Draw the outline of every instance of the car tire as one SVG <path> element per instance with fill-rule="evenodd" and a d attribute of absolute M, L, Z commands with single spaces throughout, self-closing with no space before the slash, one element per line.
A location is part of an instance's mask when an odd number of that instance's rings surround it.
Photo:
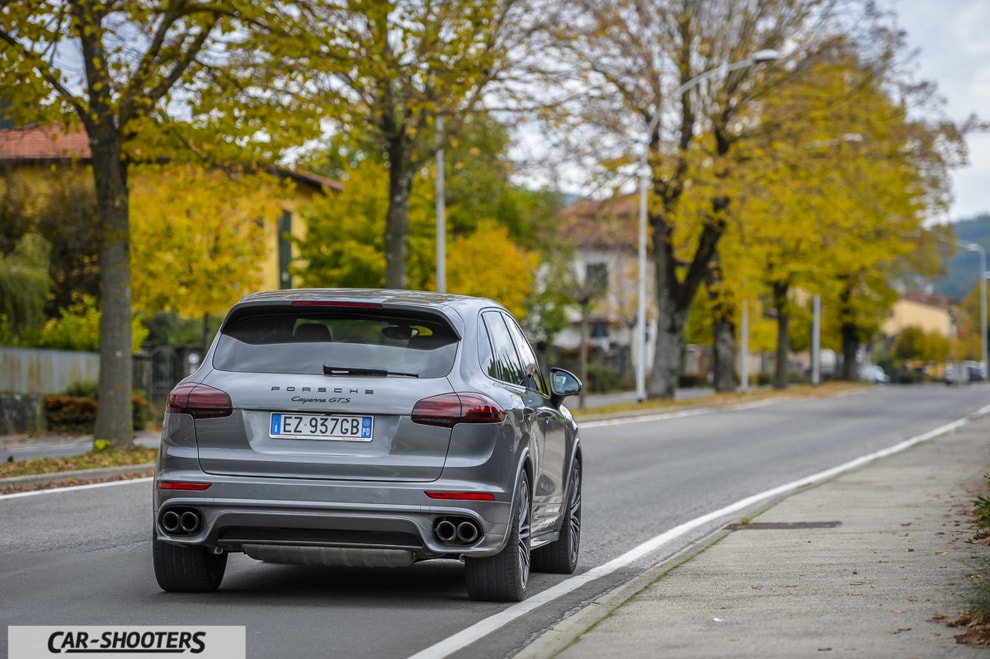
<path fill-rule="evenodd" d="M 566 508 L 557 540 L 533 551 L 532 562 L 533 570 L 541 572 L 564 574 L 572 574 L 577 566 L 580 547 L 581 525 L 581 465 L 576 459 L 571 469 L 567 492 Z"/>
<path fill-rule="evenodd" d="M 214 554 L 206 547 L 177 545 L 164 542 L 153 537 L 153 557 L 155 576 L 160 587 L 167 592 L 213 592 L 218 589 L 223 578 L 227 561 L 227 553 Z"/>
<path fill-rule="evenodd" d="M 474 600 L 506 602 L 517 602 L 525 599 L 531 564 L 530 540 L 531 530 L 531 495 L 528 475 L 524 472 L 517 489 L 516 501 L 510 519 L 510 532 L 505 546 L 501 552 L 489 557 L 465 559 L 465 571 L 468 594 Z"/>

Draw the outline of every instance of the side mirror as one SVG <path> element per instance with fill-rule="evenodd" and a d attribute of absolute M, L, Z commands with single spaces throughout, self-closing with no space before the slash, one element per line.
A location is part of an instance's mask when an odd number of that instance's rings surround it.
<path fill-rule="evenodd" d="M 583 385 L 580 379 L 572 373 L 562 368 L 554 367 L 550 369 L 550 385 L 552 396 L 552 401 L 555 406 L 560 404 L 565 397 L 578 394 L 582 390 Z"/>

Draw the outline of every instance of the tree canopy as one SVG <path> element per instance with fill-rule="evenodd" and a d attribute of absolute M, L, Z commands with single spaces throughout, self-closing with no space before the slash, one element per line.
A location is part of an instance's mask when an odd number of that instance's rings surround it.
<path fill-rule="evenodd" d="M 496 298 L 523 317 L 534 286 L 534 277 L 558 205 L 556 195 L 528 190 L 511 182 L 511 167 L 506 155 L 508 140 L 505 129 L 489 117 L 479 114 L 459 124 L 459 133 L 449 135 L 450 148 L 445 150 L 447 170 L 452 173 L 445 191 L 448 244 L 447 268 L 449 292 Z M 383 232 L 388 212 L 388 192 L 382 184 L 388 169 L 368 143 L 357 149 L 334 141 L 326 151 L 313 153 L 306 166 L 343 181 L 346 189 L 340 196 L 317 202 L 305 213 L 306 236 L 297 242 L 300 255 L 292 270 L 308 286 L 388 286 Z M 435 168 L 423 168 L 416 180 L 425 192 L 413 196 L 409 204 L 407 275 L 410 288 L 435 288 L 436 201 L 434 180 Z"/>
<path fill-rule="evenodd" d="M 0 86 L 4 117 L 20 123 L 35 121 L 81 126 L 89 137 L 99 220 L 101 289 L 100 402 L 94 436 L 122 446 L 130 443 L 131 301 L 130 219 L 127 183 L 128 165 L 134 161 L 191 158 L 226 164 L 267 162 L 276 160 L 282 149 L 316 133 L 319 127 L 312 114 L 311 95 L 303 94 L 310 69 L 291 60 L 286 48 L 308 40 L 313 33 L 311 2 L 267 4 L 236 0 L 219 3 L 178 2 L 161 5 L 147 2 L 106 3 L 95 0 L 29 0 L 0 7 Z"/>
<path fill-rule="evenodd" d="M 721 251 L 735 273 L 727 285 L 749 291 L 743 295 L 766 290 L 779 323 L 776 386 L 787 386 L 786 358 L 790 351 L 788 317 L 795 309 L 793 293 L 800 288 L 806 305 L 810 294 L 821 295 L 835 322 L 826 324 L 825 343 L 842 350 L 853 368 L 858 345 L 876 334 L 900 288 L 911 285 L 913 277 L 929 281 L 941 268 L 940 249 L 947 239 L 946 230 L 925 222 L 945 205 L 948 192 L 948 163 L 957 157 L 958 133 L 950 126 L 911 117 L 890 73 L 875 63 L 864 62 L 852 47 L 839 47 L 828 56 L 806 62 L 801 75 L 785 79 L 761 106 L 761 123 L 771 129 L 747 143 L 739 153 L 741 186 L 737 197 L 738 221 L 731 225 Z"/>
<path fill-rule="evenodd" d="M 373 144 L 385 158 L 388 184 L 387 205 L 382 237 L 385 260 L 385 283 L 390 288 L 405 288 L 409 282 L 407 267 L 412 192 L 416 171 L 430 161 L 441 141 L 460 132 L 456 125 L 482 109 L 486 91 L 495 83 L 519 74 L 510 67 L 513 55 L 523 51 L 532 20 L 524 0 L 451 0 L 447 2 L 421 2 L 417 0 L 347 0 L 323 5 L 314 18 L 322 27 L 320 44 L 311 39 L 299 48 L 314 47 L 309 62 L 324 74 L 325 115 L 336 134 L 356 144 Z M 437 119 L 445 121 L 444 135 L 437 134 Z"/>
<path fill-rule="evenodd" d="M 186 317 L 201 317 L 207 314 L 223 312 L 240 297 L 259 288 L 262 273 L 257 264 L 263 261 L 270 246 L 267 239 L 290 190 L 274 177 L 263 173 L 229 176 L 218 170 L 208 170 L 192 165 L 135 167 L 132 177 L 132 258 L 142 266 L 133 273 L 133 307 L 149 314 L 172 310 Z"/>

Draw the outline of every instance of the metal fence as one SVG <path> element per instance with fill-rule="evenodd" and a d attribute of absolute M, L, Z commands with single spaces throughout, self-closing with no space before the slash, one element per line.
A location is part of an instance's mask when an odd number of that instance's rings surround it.
<path fill-rule="evenodd" d="M 52 394 L 63 392 L 70 384 L 87 381 L 96 382 L 99 376 L 99 355 L 95 353 L 54 350 L 28 349 L 5 347 L 0 347 L 0 392 L 37 395 Z"/>
<path fill-rule="evenodd" d="M 62 393 L 71 385 L 80 382 L 97 382 L 99 377 L 99 353 L 86 352 L 0 347 L 0 392 L 8 394 L 39 396 Z M 196 353 L 198 358 L 198 349 L 183 347 L 177 350 L 167 346 L 158 346 L 149 351 L 133 354 L 133 368 L 132 389 L 143 393 L 153 402 L 164 401 L 172 387 L 192 370 L 191 364 L 198 363 L 198 359 L 190 360 L 190 354 Z"/>

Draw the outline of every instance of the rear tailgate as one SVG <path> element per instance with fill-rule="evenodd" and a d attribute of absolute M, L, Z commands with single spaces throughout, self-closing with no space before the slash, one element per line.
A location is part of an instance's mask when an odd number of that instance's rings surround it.
<path fill-rule="evenodd" d="M 220 475 L 283 478 L 305 478 L 378 481 L 432 481 L 440 477 L 452 435 L 449 428 L 413 423 L 410 416 L 417 401 L 428 396 L 452 392 L 447 378 L 371 377 L 242 373 L 212 371 L 203 382 L 226 392 L 231 398 L 234 412 L 228 417 L 196 420 L 196 433 L 200 462 L 204 472 Z"/>

